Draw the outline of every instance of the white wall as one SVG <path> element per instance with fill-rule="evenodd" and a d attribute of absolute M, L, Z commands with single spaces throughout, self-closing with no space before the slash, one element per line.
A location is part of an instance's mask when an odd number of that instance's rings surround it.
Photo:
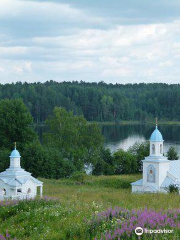
<path fill-rule="evenodd" d="M 132 188 L 132 192 L 141 192 L 142 190 L 142 186 L 134 186 L 133 184 Z"/>
<path fill-rule="evenodd" d="M 9 197 L 16 194 L 14 193 L 17 192 L 13 189 L 11 189 L 9 185 L 4 183 L 4 181 L 0 180 L 0 190 L 5 189 L 6 191 L 6 196 Z"/>
<path fill-rule="evenodd" d="M 24 185 L 23 183 L 22 192 L 23 193 L 27 194 L 28 189 L 29 189 L 30 187 L 31 191 L 30 195 L 35 196 L 37 195 L 37 189 L 36 182 L 35 184 L 32 180 L 28 180 Z"/>
<path fill-rule="evenodd" d="M 153 156 L 163 156 L 163 142 L 162 141 L 158 142 L 154 142 L 150 141 L 150 155 Z M 153 143 L 155 146 L 155 153 L 153 153 L 152 148 Z M 162 152 L 160 152 L 160 145 L 162 145 Z"/>

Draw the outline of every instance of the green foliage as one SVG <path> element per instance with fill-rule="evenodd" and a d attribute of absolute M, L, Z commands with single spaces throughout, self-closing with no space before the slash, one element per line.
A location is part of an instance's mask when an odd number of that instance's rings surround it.
<path fill-rule="evenodd" d="M 0 142 L 0 147 L 11 148 L 12 148 L 13 142 L 17 142 L 19 147 L 17 148 L 22 149 L 23 145 L 37 138 L 37 136 L 33 130 L 29 125 L 33 123 L 33 119 L 27 108 L 23 102 L 22 100 L 18 99 L 11 100 L 5 99 L 0 102 L 0 137 L 1 135 Z"/>
<path fill-rule="evenodd" d="M 145 157 L 149 156 L 149 153 L 150 145 L 149 141 L 145 141 L 147 142 L 143 142 L 141 143 L 137 142 L 132 146 L 128 149 L 128 151 L 129 153 L 136 157 L 137 162 L 138 166 L 138 169 L 142 171 L 142 159 L 143 161 Z"/>
<path fill-rule="evenodd" d="M 141 143 L 136 142 L 133 146 L 128 149 L 128 151 L 125 151 L 121 149 L 112 154 L 111 153 L 109 149 L 102 148 L 98 162 L 94 165 L 93 172 L 91 172 L 95 175 L 107 175 L 122 174 L 126 174 L 137 173 L 142 170 L 142 161 L 145 157 L 149 155 L 149 142 L 145 142 Z"/>
<path fill-rule="evenodd" d="M 70 179 L 76 181 L 80 183 L 84 183 L 87 176 L 84 172 L 81 172 L 77 171 L 75 172 L 71 175 Z"/>
<path fill-rule="evenodd" d="M 0 172 L 6 171 L 4 170 L 7 169 L 9 166 L 9 161 L 10 149 L 2 148 L 0 150 Z"/>
<path fill-rule="evenodd" d="M 26 145 L 22 154 L 22 166 L 27 170 L 31 172 L 35 177 L 56 178 L 56 179 L 70 176 L 76 169 L 72 162 L 71 162 L 66 159 L 64 159 L 60 150 L 53 148 L 45 148 L 38 142 L 40 141 L 35 141 L 30 144 Z"/>
<path fill-rule="evenodd" d="M 34 118 L 34 122 L 39 123 L 44 122 L 50 114 L 52 114 L 54 107 L 59 106 L 63 107 L 68 111 L 73 111 L 75 114 L 82 115 L 89 121 L 112 121 L 117 122 L 123 120 L 137 120 L 143 122 L 153 119 L 158 115 L 159 119 L 174 120 L 180 120 L 180 108 L 179 104 L 180 98 L 180 86 L 175 84 L 168 85 L 168 84 L 153 83 L 147 84 L 143 83 L 137 84 L 125 84 L 127 85 L 119 84 L 107 84 L 103 82 L 95 83 L 75 82 L 64 82 L 60 83 L 53 81 L 48 81 L 45 83 L 21 83 L 0 85 L 0 99 L 14 99 L 21 98 L 28 108 Z"/>
<path fill-rule="evenodd" d="M 180 187 L 174 184 L 170 184 L 166 189 L 168 193 L 172 193 L 179 194 L 179 190 L 180 190 L 179 188 Z"/>
<path fill-rule="evenodd" d="M 138 168 L 137 161 L 135 156 L 129 152 L 124 151 L 124 150 L 121 149 L 119 150 L 113 154 L 114 162 L 115 174 L 127 174 L 136 173 Z"/>
<path fill-rule="evenodd" d="M 100 129 L 97 124 L 88 124 L 84 117 L 80 116 L 73 115 L 73 111 L 69 112 L 62 108 L 56 107 L 54 110 L 53 115 L 46 121 L 50 129 L 49 132 L 44 134 L 44 139 L 45 145 L 56 148 L 60 150 L 64 158 L 66 158 L 74 164 L 78 170 L 81 170 L 84 166 L 85 163 L 96 163 L 101 147 L 103 143 L 103 138 Z"/>
<path fill-rule="evenodd" d="M 168 151 L 167 154 L 168 160 L 178 160 L 179 158 L 177 149 L 175 147 L 171 146 Z"/>
<path fill-rule="evenodd" d="M 113 175 L 114 173 L 113 161 L 113 157 L 110 151 L 110 149 L 105 149 L 107 148 L 102 147 L 100 153 L 99 158 L 97 162 L 93 167 L 93 172 L 91 172 L 95 175 Z"/>

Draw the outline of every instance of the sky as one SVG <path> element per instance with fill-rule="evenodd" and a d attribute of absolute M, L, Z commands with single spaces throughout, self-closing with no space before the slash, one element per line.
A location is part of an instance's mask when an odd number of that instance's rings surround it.
<path fill-rule="evenodd" d="M 150 0 L 0 0 L 0 83 L 25 82 L 44 82 L 48 80 L 52 80 L 60 82 L 78 80 L 76 81 L 96 82 L 103 81 L 107 83 L 119 83 L 123 84 L 130 83 L 151 82 L 176 83 L 180 83 L 180 0 L 158 0 L 154 1 Z"/>

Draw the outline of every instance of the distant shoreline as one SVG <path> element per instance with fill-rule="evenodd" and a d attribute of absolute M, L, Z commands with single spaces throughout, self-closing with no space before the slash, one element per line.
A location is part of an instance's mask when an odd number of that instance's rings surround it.
<path fill-rule="evenodd" d="M 153 121 L 139 122 L 141 121 L 127 121 L 123 120 L 123 121 L 114 122 L 114 121 L 101 122 L 97 121 L 89 121 L 90 125 L 92 123 L 97 123 L 99 125 L 140 125 L 138 124 L 143 125 L 155 125 L 155 120 Z M 158 125 L 180 125 L 180 121 L 160 121 L 159 120 Z M 45 123 L 40 123 L 38 124 L 33 124 L 34 127 L 45 127 Z"/>
<path fill-rule="evenodd" d="M 88 123 L 96 123 L 100 125 L 140 125 L 138 124 L 147 125 L 155 125 L 155 120 L 153 121 L 148 121 L 144 122 L 136 121 L 127 121 L 111 122 L 102 122 L 94 121 Z M 159 120 L 158 125 L 180 125 L 180 121 L 160 121 Z"/>

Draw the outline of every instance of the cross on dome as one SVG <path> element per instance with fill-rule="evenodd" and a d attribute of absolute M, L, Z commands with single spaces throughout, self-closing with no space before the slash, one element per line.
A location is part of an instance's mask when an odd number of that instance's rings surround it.
<path fill-rule="evenodd" d="M 156 128 L 158 124 L 158 118 L 156 116 Z"/>
<path fill-rule="evenodd" d="M 10 158 L 20 158 L 21 157 L 19 152 L 16 148 L 16 142 L 14 142 L 15 147 L 14 148 L 14 149 L 11 153 Z"/>
<path fill-rule="evenodd" d="M 156 119 L 156 127 L 152 134 L 151 133 L 150 141 L 154 141 L 152 142 L 156 141 L 154 142 L 164 141 L 161 133 L 158 129 L 157 122 L 157 117 Z"/>

